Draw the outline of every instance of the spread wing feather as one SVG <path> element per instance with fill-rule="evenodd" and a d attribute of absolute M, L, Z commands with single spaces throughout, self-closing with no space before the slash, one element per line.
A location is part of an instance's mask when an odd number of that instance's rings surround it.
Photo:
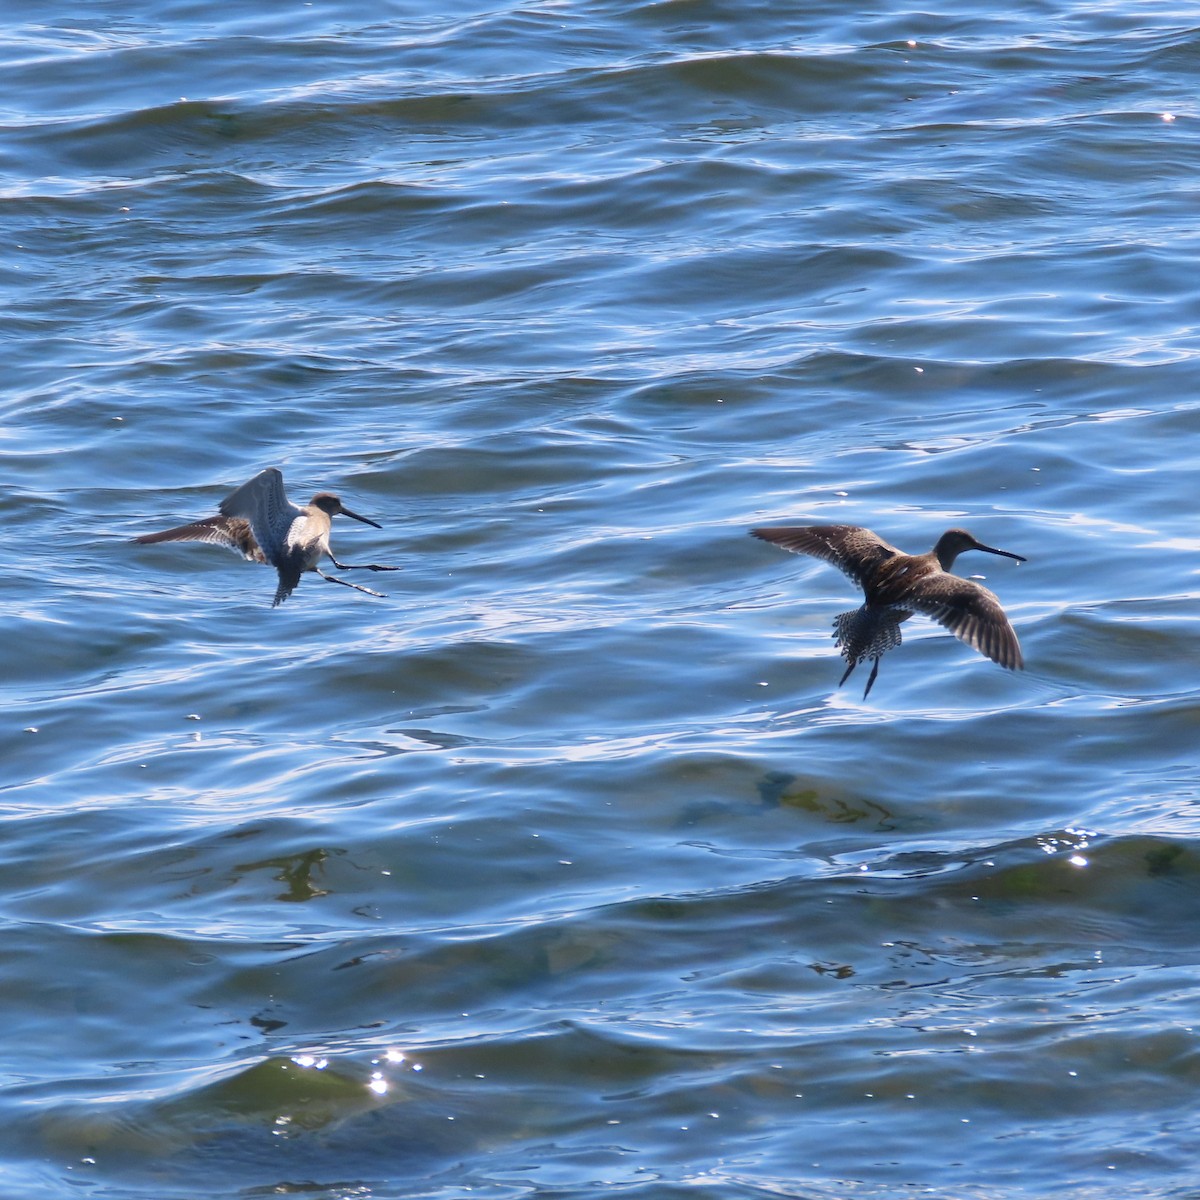
<path fill-rule="evenodd" d="M 223 546 L 240 554 L 250 561 L 264 562 L 264 558 L 253 538 L 249 523 L 243 519 L 224 516 L 214 516 L 162 531 L 137 537 L 132 540 L 139 544 L 153 544 L 173 542 L 200 542 Z"/>
<path fill-rule="evenodd" d="M 296 517 L 304 515 L 302 510 L 288 501 L 280 471 L 273 467 L 264 470 L 230 494 L 218 507 L 224 516 L 242 518 L 248 521 L 253 534 L 267 561 L 278 564 L 284 556 L 290 528 Z"/>
<path fill-rule="evenodd" d="M 1001 666 L 1011 669 L 1023 668 L 1024 662 L 1017 636 L 998 599 L 990 590 L 972 581 L 948 574 L 938 578 L 934 587 L 928 587 L 908 597 L 906 606 L 936 620 L 961 640 Z"/>
<path fill-rule="evenodd" d="M 880 565 L 902 552 L 868 529 L 847 525 L 817 525 L 800 527 L 763 527 L 751 529 L 751 535 L 795 553 L 807 554 L 834 565 L 862 588 Z"/>

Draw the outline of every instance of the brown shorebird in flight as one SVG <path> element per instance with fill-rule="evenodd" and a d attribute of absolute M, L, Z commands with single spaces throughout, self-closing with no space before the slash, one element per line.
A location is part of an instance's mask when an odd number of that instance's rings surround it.
<path fill-rule="evenodd" d="M 248 560 L 276 566 L 279 582 L 272 606 L 279 605 L 292 593 L 304 572 L 312 570 L 323 578 L 375 596 L 383 594 L 321 571 L 317 564 L 326 554 L 339 569 L 396 570 L 400 567 L 338 562 L 331 549 L 329 538 L 333 515 L 344 515 L 379 529 L 381 525 L 346 508 L 337 495 L 319 491 L 305 507 L 292 504 L 286 495 L 280 470 L 268 467 L 236 490 L 219 504 L 219 514 L 181 526 L 135 538 L 137 544 L 196 541 L 222 545 L 242 554 Z"/>
<path fill-rule="evenodd" d="M 866 528 L 844 525 L 818 525 L 799 527 L 771 527 L 751 529 L 751 535 L 794 552 L 810 555 L 835 565 L 864 590 L 865 602 L 859 609 L 838 615 L 834 623 L 836 644 L 849 665 L 838 685 L 843 684 L 857 665 L 870 658 L 874 663 L 864 694 L 865 700 L 877 675 L 881 655 L 901 644 L 900 624 L 916 612 L 932 617 L 969 645 L 1002 666 L 1013 670 L 1024 666 L 1018 639 L 995 594 L 977 583 L 948 573 L 958 555 L 971 549 L 1025 562 L 1024 557 L 982 544 L 964 529 L 951 529 L 944 533 L 930 553 L 908 556 Z"/>

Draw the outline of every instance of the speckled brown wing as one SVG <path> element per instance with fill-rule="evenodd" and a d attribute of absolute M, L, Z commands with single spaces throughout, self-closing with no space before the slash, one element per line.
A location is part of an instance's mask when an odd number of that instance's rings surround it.
<path fill-rule="evenodd" d="M 248 522 L 243 519 L 224 516 L 214 516 L 163 531 L 140 536 L 131 540 L 138 544 L 154 544 L 174 542 L 200 542 L 224 546 L 242 555 L 248 560 L 262 563 L 266 561 L 253 536 Z"/>
<path fill-rule="evenodd" d="M 868 529 L 847 525 L 816 525 L 799 527 L 763 527 L 751 529 L 751 535 L 795 553 L 807 554 L 834 565 L 858 585 L 865 588 L 881 564 L 902 553 Z"/>
<path fill-rule="evenodd" d="M 963 641 L 999 665 L 1011 669 L 1023 669 L 1024 662 L 1017 636 L 998 599 L 990 590 L 972 581 L 948 574 L 943 574 L 924 581 L 922 587 L 906 598 L 906 606 L 936 620 Z"/>

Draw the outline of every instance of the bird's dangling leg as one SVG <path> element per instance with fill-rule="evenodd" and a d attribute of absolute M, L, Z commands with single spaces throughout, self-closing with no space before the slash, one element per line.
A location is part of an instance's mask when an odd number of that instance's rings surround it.
<path fill-rule="evenodd" d="M 858 661 L 854 659 L 850 659 L 849 664 L 845 672 L 839 681 L 838 688 L 845 684 L 850 675 L 858 664 Z"/>
<path fill-rule="evenodd" d="M 366 587 L 358 585 L 337 577 L 327 574 L 314 566 L 312 569 L 325 580 L 347 586 L 376 597 L 384 598 L 386 594 L 378 592 Z"/>
<path fill-rule="evenodd" d="M 863 697 L 865 701 L 878 674 L 881 656 L 876 656 L 873 661 L 873 667 L 869 677 Z"/>
<path fill-rule="evenodd" d="M 339 561 L 334 557 L 332 553 L 329 553 L 329 557 L 339 569 L 366 569 L 374 571 L 396 571 L 402 569 L 400 566 L 390 566 L 371 564 L 346 564 Z M 325 576 L 327 579 L 332 577 Z"/>

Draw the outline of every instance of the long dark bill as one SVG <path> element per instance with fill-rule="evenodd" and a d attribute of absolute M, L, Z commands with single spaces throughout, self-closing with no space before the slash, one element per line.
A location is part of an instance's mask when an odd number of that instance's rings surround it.
<path fill-rule="evenodd" d="M 974 549 L 1013 559 L 1019 562 L 1029 561 L 1023 556 L 998 549 L 976 542 Z"/>
<path fill-rule="evenodd" d="M 379 529 L 383 527 L 376 522 L 351 511 L 343 506 L 340 511 L 341 514 Z"/>

